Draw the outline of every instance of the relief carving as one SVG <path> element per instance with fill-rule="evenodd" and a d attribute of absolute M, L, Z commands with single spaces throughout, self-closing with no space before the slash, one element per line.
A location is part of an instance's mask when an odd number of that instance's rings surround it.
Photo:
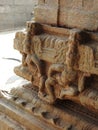
<path fill-rule="evenodd" d="M 89 37 L 89 34 L 84 34 L 87 33 L 77 29 L 68 30 L 70 31 L 61 29 L 61 34 L 57 33 L 57 32 L 59 28 L 56 28 L 57 31 L 53 31 L 55 30 L 53 27 L 36 23 L 28 23 L 27 28 L 27 34 L 26 34 L 24 39 L 22 42 L 22 51 L 17 48 L 17 45 L 21 43 L 19 42 L 16 46 L 16 42 L 14 43 L 16 47 L 16 49 L 18 49 L 22 54 L 22 64 L 19 69 L 22 67 L 26 67 L 29 73 L 32 75 L 30 79 L 33 85 L 38 86 L 39 90 L 38 94 L 40 98 L 48 102 L 49 103 L 54 103 L 57 98 L 64 99 L 66 99 L 66 97 L 70 97 L 77 96 L 81 93 L 86 89 L 85 82 L 86 79 L 92 76 L 92 74 L 98 74 L 98 70 L 95 66 L 94 61 L 94 51 L 92 46 L 87 46 L 89 45 L 84 42 L 88 42 L 86 37 L 85 39 L 84 35 L 88 35 Z M 16 74 L 21 75 L 17 69 L 15 70 Z M 25 73 L 26 72 L 22 71 L 22 75 L 24 78 Z"/>
<path fill-rule="evenodd" d="M 12 127 L 12 122 L 7 120 L 6 116 L 4 116 L 6 120 L 1 116 L 3 113 L 15 121 L 15 127 L 17 121 L 20 125 L 24 125 L 22 129 L 26 129 L 47 130 L 98 130 L 98 15 L 97 11 L 98 7 L 98 0 L 79 0 L 38 0 L 38 5 L 36 5 L 34 13 L 35 17 L 32 21 L 28 21 L 26 26 L 26 30 L 22 32 L 17 32 L 15 36 L 14 43 L 14 48 L 20 52 L 22 56 L 21 64 L 14 68 L 14 72 L 19 76 L 24 78 L 15 77 L 13 80 L 13 77 L 7 81 L 7 85 L 4 89 L 0 91 L 0 118 L 0 122 L 4 122 L 4 125 L 8 125 L 8 121 Z M 9 91 L 5 91 L 7 86 L 7 90 Z"/>

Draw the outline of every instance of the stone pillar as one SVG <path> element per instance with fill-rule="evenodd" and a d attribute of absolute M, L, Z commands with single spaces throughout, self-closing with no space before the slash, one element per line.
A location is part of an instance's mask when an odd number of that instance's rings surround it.
<path fill-rule="evenodd" d="M 22 81 L 17 85 L 13 85 L 10 92 L 5 91 L 1 91 L 0 109 L 2 113 L 3 113 L 28 129 L 32 130 L 33 128 L 39 130 L 97 130 L 98 128 L 98 26 L 97 17 L 98 19 L 97 6 L 98 0 L 39 0 L 38 5 L 35 9 L 35 21 L 28 21 L 27 26 L 25 31 L 16 33 L 14 41 L 14 48 L 19 51 L 22 55 L 22 61 L 20 65 L 15 67 L 14 72 L 19 76 L 23 77 Z"/>

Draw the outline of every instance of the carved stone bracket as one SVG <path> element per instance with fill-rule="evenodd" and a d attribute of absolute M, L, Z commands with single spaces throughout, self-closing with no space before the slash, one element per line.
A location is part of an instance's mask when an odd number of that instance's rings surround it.
<path fill-rule="evenodd" d="M 94 34 L 93 38 L 91 33 L 76 29 L 68 29 L 56 27 L 54 27 L 47 25 L 41 24 L 34 22 L 28 22 L 27 24 L 27 28 L 26 33 L 24 32 L 18 32 L 16 35 L 14 44 L 14 48 L 20 51 L 22 55 L 22 65 L 18 67 L 15 68 L 15 72 L 16 74 L 25 78 L 31 81 L 33 85 L 37 86 L 39 89 L 39 97 L 46 101 L 50 103 L 54 103 L 57 98 L 64 99 L 66 99 L 66 95 L 68 97 L 79 96 L 81 92 L 86 90 L 85 89 L 87 88 L 86 83 L 85 81 L 94 75 L 95 75 L 95 78 L 98 74 L 97 62 L 96 55 L 96 47 L 95 49 L 91 42 L 89 45 L 89 41 L 95 42 L 95 36 Z"/>

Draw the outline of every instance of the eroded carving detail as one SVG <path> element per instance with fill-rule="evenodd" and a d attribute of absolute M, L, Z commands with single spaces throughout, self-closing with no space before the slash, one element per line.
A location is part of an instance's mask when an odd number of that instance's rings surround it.
<path fill-rule="evenodd" d="M 90 45 L 89 47 L 87 39 L 90 35 L 80 30 L 76 29 L 69 30 L 65 30 L 61 29 L 60 34 L 59 33 L 57 34 L 59 28 L 55 28 L 50 26 L 38 24 L 39 23 L 28 23 L 27 26 L 27 32 L 25 35 L 24 40 L 22 37 L 22 33 L 20 37 L 16 35 L 15 42 L 15 48 L 18 49 L 22 54 L 22 64 L 20 68 L 17 69 L 21 70 L 21 67 L 26 68 L 27 72 L 31 74 L 31 78 L 30 78 L 33 84 L 34 85 L 39 87 L 39 97 L 46 101 L 50 103 L 54 103 L 54 102 L 57 98 L 64 99 L 67 97 L 72 97 L 77 95 L 77 96 L 88 86 L 85 86 L 85 81 L 87 78 L 92 76 L 92 74 L 98 74 L 98 68 L 95 67 L 96 65 L 94 57 L 94 48 L 91 43 L 91 47 Z M 22 74 L 20 74 L 16 68 L 15 72 L 19 75 L 24 77 L 25 78 L 24 76 L 26 72 L 22 71 Z M 18 46 L 22 46 L 20 51 L 18 47 Z M 22 42 L 21 43 L 19 39 L 23 39 Z M 18 42 L 16 46 L 16 43 L 16 42 L 18 38 Z M 87 35 L 88 37 L 85 38 L 84 35 L 86 36 Z"/>

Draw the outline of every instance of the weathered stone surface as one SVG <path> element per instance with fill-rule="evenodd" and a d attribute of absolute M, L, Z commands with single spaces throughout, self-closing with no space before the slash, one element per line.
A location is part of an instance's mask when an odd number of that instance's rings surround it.
<path fill-rule="evenodd" d="M 75 29 L 68 29 L 56 27 L 52 27 L 47 25 L 37 24 L 39 23 L 28 22 L 27 27 L 27 32 L 26 34 L 21 32 L 16 34 L 15 40 L 14 47 L 22 53 L 23 60 L 22 61 L 22 66 L 18 67 L 15 68 L 15 73 L 31 81 L 35 86 L 39 86 L 39 95 L 44 92 L 49 94 L 50 98 L 54 101 L 58 98 L 63 98 L 67 96 L 72 96 L 77 95 L 77 94 L 82 92 L 86 88 L 85 83 L 86 78 L 92 77 L 92 75 L 98 75 L 97 60 L 97 44 L 98 39 L 96 39 L 97 34 L 98 33 L 94 34 L 88 32 L 82 31 Z M 54 87 L 54 95 L 51 90 L 51 86 Z M 95 42 L 96 46 L 92 46 Z M 73 83 L 73 88 L 70 84 L 70 82 L 72 86 L 72 81 Z M 47 100 L 49 99 L 47 99 L 43 97 L 43 99 Z M 46 67 L 44 70 L 45 65 L 46 63 Z M 89 45 L 89 41 L 91 42 Z M 31 40 L 31 42 L 28 41 Z M 60 73 L 61 75 L 58 74 Z M 61 87 L 64 86 L 66 87 Z"/>
<path fill-rule="evenodd" d="M 54 5 L 52 0 L 49 0 L 49 4 L 48 1 L 48 0 L 45 1 L 41 0 L 40 0 L 36 10 L 35 11 L 35 17 L 37 22 L 46 23 L 61 26 L 72 28 L 78 28 L 88 30 L 97 31 L 98 29 L 98 18 L 97 5 L 98 1 L 96 0 L 97 1 L 89 0 L 59 0 L 54 2 Z M 55 13 L 51 13 L 53 12 L 48 11 L 47 8 L 48 6 L 48 9 L 50 4 L 51 6 L 51 2 L 52 4 L 53 9 L 51 7 L 50 9 L 51 11 L 54 10 L 55 8 L 55 4 L 57 8 L 54 12 L 57 12 Z M 40 9 L 41 7 L 43 8 L 42 10 Z M 47 13 L 46 14 L 46 9 L 47 11 Z M 55 20 L 54 18 L 55 15 Z M 48 21 L 47 19 L 48 16 Z M 58 22 L 55 22 L 56 21 Z"/>
<path fill-rule="evenodd" d="M 44 2 L 43 1 L 39 1 L 39 3 L 40 3 L 38 7 L 36 7 L 34 13 L 35 11 L 34 15 L 35 13 L 35 18 L 36 22 L 38 22 L 48 24 L 57 25 L 58 10 L 58 3 L 57 5 L 58 1 L 59 0 L 55 0 L 51 2 L 51 1 L 48 0 Z"/>
<path fill-rule="evenodd" d="M 98 126 L 98 118 L 97 114 L 86 109 L 78 104 L 75 103 L 70 101 L 58 101 L 54 104 L 56 105 L 50 105 L 43 101 L 38 97 L 38 88 L 34 87 L 31 83 L 21 78 L 17 78 L 18 81 L 14 81 L 13 85 L 13 87 L 11 82 L 10 85 L 11 87 L 12 85 L 11 91 L 8 92 L 6 91 L 2 91 L 3 96 L 4 97 L 0 98 L 0 112 L 1 110 L 0 116 L 0 120 L 2 124 L 0 128 L 4 128 L 4 129 L 5 130 L 11 129 L 12 130 L 31 130 L 35 129 L 40 130 L 69 130 L 67 129 L 74 130 L 80 130 L 88 128 L 88 129 L 93 130 L 97 130 Z M 82 94 L 80 95 L 84 97 L 84 94 Z M 5 90 L 6 90 L 7 84 L 5 87 Z M 90 102 L 92 102 L 91 99 Z M 74 115 L 73 113 L 74 110 Z M 3 129 L 1 129 L 0 130 L 3 130 Z"/>
<path fill-rule="evenodd" d="M 88 0 L 39 0 L 38 5 L 35 10 L 35 21 L 26 22 L 27 24 L 25 32 L 17 32 L 14 41 L 14 48 L 18 50 L 22 55 L 22 64 L 14 69 L 16 74 L 30 81 L 29 84 L 25 84 L 25 83 L 20 86 L 12 88 L 10 92 L 5 91 L 1 91 L 1 95 L 0 108 L 2 112 L 26 127 L 26 128 L 33 129 L 34 126 L 41 130 L 55 130 L 84 130 L 97 130 L 98 128 L 98 35 L 97 10 L 94 1 Z M 8 107 L 5 105 L 9 102 Z M 38 117 L 39 121 L 34 117 Z M 9 97 L 7 100 L 7 96 Z M 12 116 L 15 115 L 15 117 Z"/>
<path fill-rule="evenodd" d="M 0 130 L 26 130 L 26 128 L 25 128 L 21 125 L 19 123 L 15 122 L 16 121 L 11 119 L 6 115 L 3 114 L 5 113 L 0 113 Z"/>

